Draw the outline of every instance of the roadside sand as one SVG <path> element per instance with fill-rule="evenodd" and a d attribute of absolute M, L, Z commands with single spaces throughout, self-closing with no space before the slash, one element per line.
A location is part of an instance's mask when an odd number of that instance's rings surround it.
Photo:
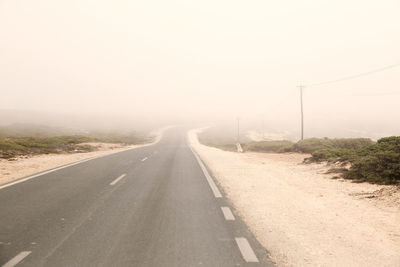
<path fill-rule="evenodd" d="M 328 168 L 325 164 L 300 164 L 307 155 L 299 154 L 233 153 L 202 145 L 198 143 L 196 131 L 190 131 L 189 142 L 208 166 L 233 204 L 236 210 L 279 266 L 400 266 L 400 190 L 395 187 L 352 183 L 347 181 L 330 179 L 332 175 L 324 174 Z"/>
<path fill-rule="evenodd" d="M 125 150 L 157 143 L 165 130 L 174 126 L 166 126 L 168 127 L 161 128 L 151 132 L 150 135 L 155 137 L 154 142 L 149 144 L 125 146 L 120 144 L 100 143 L 85 143 L 79 145 L 85 145 L 85 144 L 94 146 L 98 150 L 91 152 L 83 153 L 61 154 L 49 154 L 30 156 L 26 156 L 18 157 L 13 160 L 0 159 L 0 185 L 5 184 L 24 177 L 40 172 L 57 167 L 82 160 L 118 152 Z"/>

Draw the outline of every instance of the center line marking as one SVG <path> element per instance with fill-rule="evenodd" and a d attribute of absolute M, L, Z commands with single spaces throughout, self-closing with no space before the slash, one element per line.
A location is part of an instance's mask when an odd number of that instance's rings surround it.
<path fill-rule="evenodd" d="M 141 160 L 143 162 L 149 158 L 146 157 Z"/>
<path fill-rule="evenodd" d="M 32 252 L 30 251 L 22 251 L 16 256 L 2 266 L 3 267 L 12 267 L 16 265 L 20 262 Z"/>
<path fill-rule="evenodd" d="M 235 220 L 235 218 L 229 207 L 221 207 L 221 209 L 226 220 L 233 220 L 231 221 Z"/>
<path fill-rule="evenodd" d="M 121 175 L 113 181 L 109 184 L 111 185 L 114 185 L 118 182 L 127 175 L 125 174 L 123 174 Z"/>
<path fill-rule="evenodd" d="M 222 198 L 222 195 L 219 190 L 215 183 L 211 177 L 203 163 L 200 158 L 194 150 L 189 146 L 189 147 L 197 160 L 210 186 L 213 193 L 216 198 Z"/>
<path fill-rule="evenodd" d="M 243 257 L 246 262 L 259 262 L 257 257 L 254 252 L 247 240 L 246 238 L 241 237 L 239 238 L 235 238 L 235 240 Z"/>

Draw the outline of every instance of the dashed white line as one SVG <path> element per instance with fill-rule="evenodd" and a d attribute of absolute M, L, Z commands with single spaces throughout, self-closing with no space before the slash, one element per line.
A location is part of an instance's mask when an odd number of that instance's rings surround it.
<path fill-rule="evenodd" d="M 120 181 L 120 180 L 126 176 L 126 174 L 124 174 L 120 175 L 120 176 L 110 183 L 110 185 L 114 185 Z"/>
<path fill-rule="evenodd" d="M 143 162 L 149 158 L 146 157 L 141 160 Z"/>
<path fill-rule="evenodd" d="M 226 220 L 235 220 L 235 218 L 229 207 L 221 207 L 221 209 Z"/>
<path fill-rule="evenodd" d="M 246 262 L 259 262 L 258 259 L 253 250 L 248 242 L 246 238 L 240 237 L 239 238 L 235 238 L 235 240 L 238 246 L 243 258 Z"/>
<path fill-rule="evenodd" d="M 211 177 L 203 163 L 195 151 L 190 147 L 191 150 L 198 162 L 210 186 L 213 193 L 216 198 L 221 198 L 222 196 L 218 188 Z"/>
<path fill-rule="evenodd" d="M 32 252 L 30 251 L 22 251 L 16 256 L 2 266 L 3 267 L 12 267 L 16 265 L 20 262 Z"/>

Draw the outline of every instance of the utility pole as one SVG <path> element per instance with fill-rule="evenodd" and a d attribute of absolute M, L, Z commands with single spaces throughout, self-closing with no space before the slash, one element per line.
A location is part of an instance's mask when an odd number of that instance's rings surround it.
<path fill-rule="evenodd" d="M 297 86 L 300 90 L 300 97 L 301 113 L 301 140 L 305 139 L 304 138 L 304 122 L 303 105 L 303 88 L 306 86 L 300 85 L 298 86 Z"/>
<path fill-rule="evenodd" d="M 238 116 L 237 119 L 237 143 L 240 143 L 240 136 L 239 138 L 240 134 L 240 127 L 239 129 L 240 125 L 239 121 L 240 122 L 239 117 Z"/>
<path fill-rule="evenodd" d="M 240 121 L 238 116 L 237 118 L 237 142 L 236 144 L 237 152 L 242 153 L 243 151 L 243 150 L 240 143 L 240 127 L 239 129 L 240 125 L 239 123 Z"/>

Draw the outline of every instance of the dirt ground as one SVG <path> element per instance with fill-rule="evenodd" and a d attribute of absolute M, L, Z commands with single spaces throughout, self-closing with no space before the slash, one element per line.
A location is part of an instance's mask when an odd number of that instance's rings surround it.
<path fill-rule="evenodd" d="M 340 179 L 332 179 L 332 174 L 324 174 L 330 168 L 324 164 L 303 164 L 303 159 L 309 155 L 301 154 L 233 153 L 198 144 L 196 131 L 190 131 L 189 142 L 208 166 L 239 214 L 271 256 L 278 266 L 400 266 L 400 191 L 398 187 L 374 185 L 365 183 L 354 183 Z"/>

